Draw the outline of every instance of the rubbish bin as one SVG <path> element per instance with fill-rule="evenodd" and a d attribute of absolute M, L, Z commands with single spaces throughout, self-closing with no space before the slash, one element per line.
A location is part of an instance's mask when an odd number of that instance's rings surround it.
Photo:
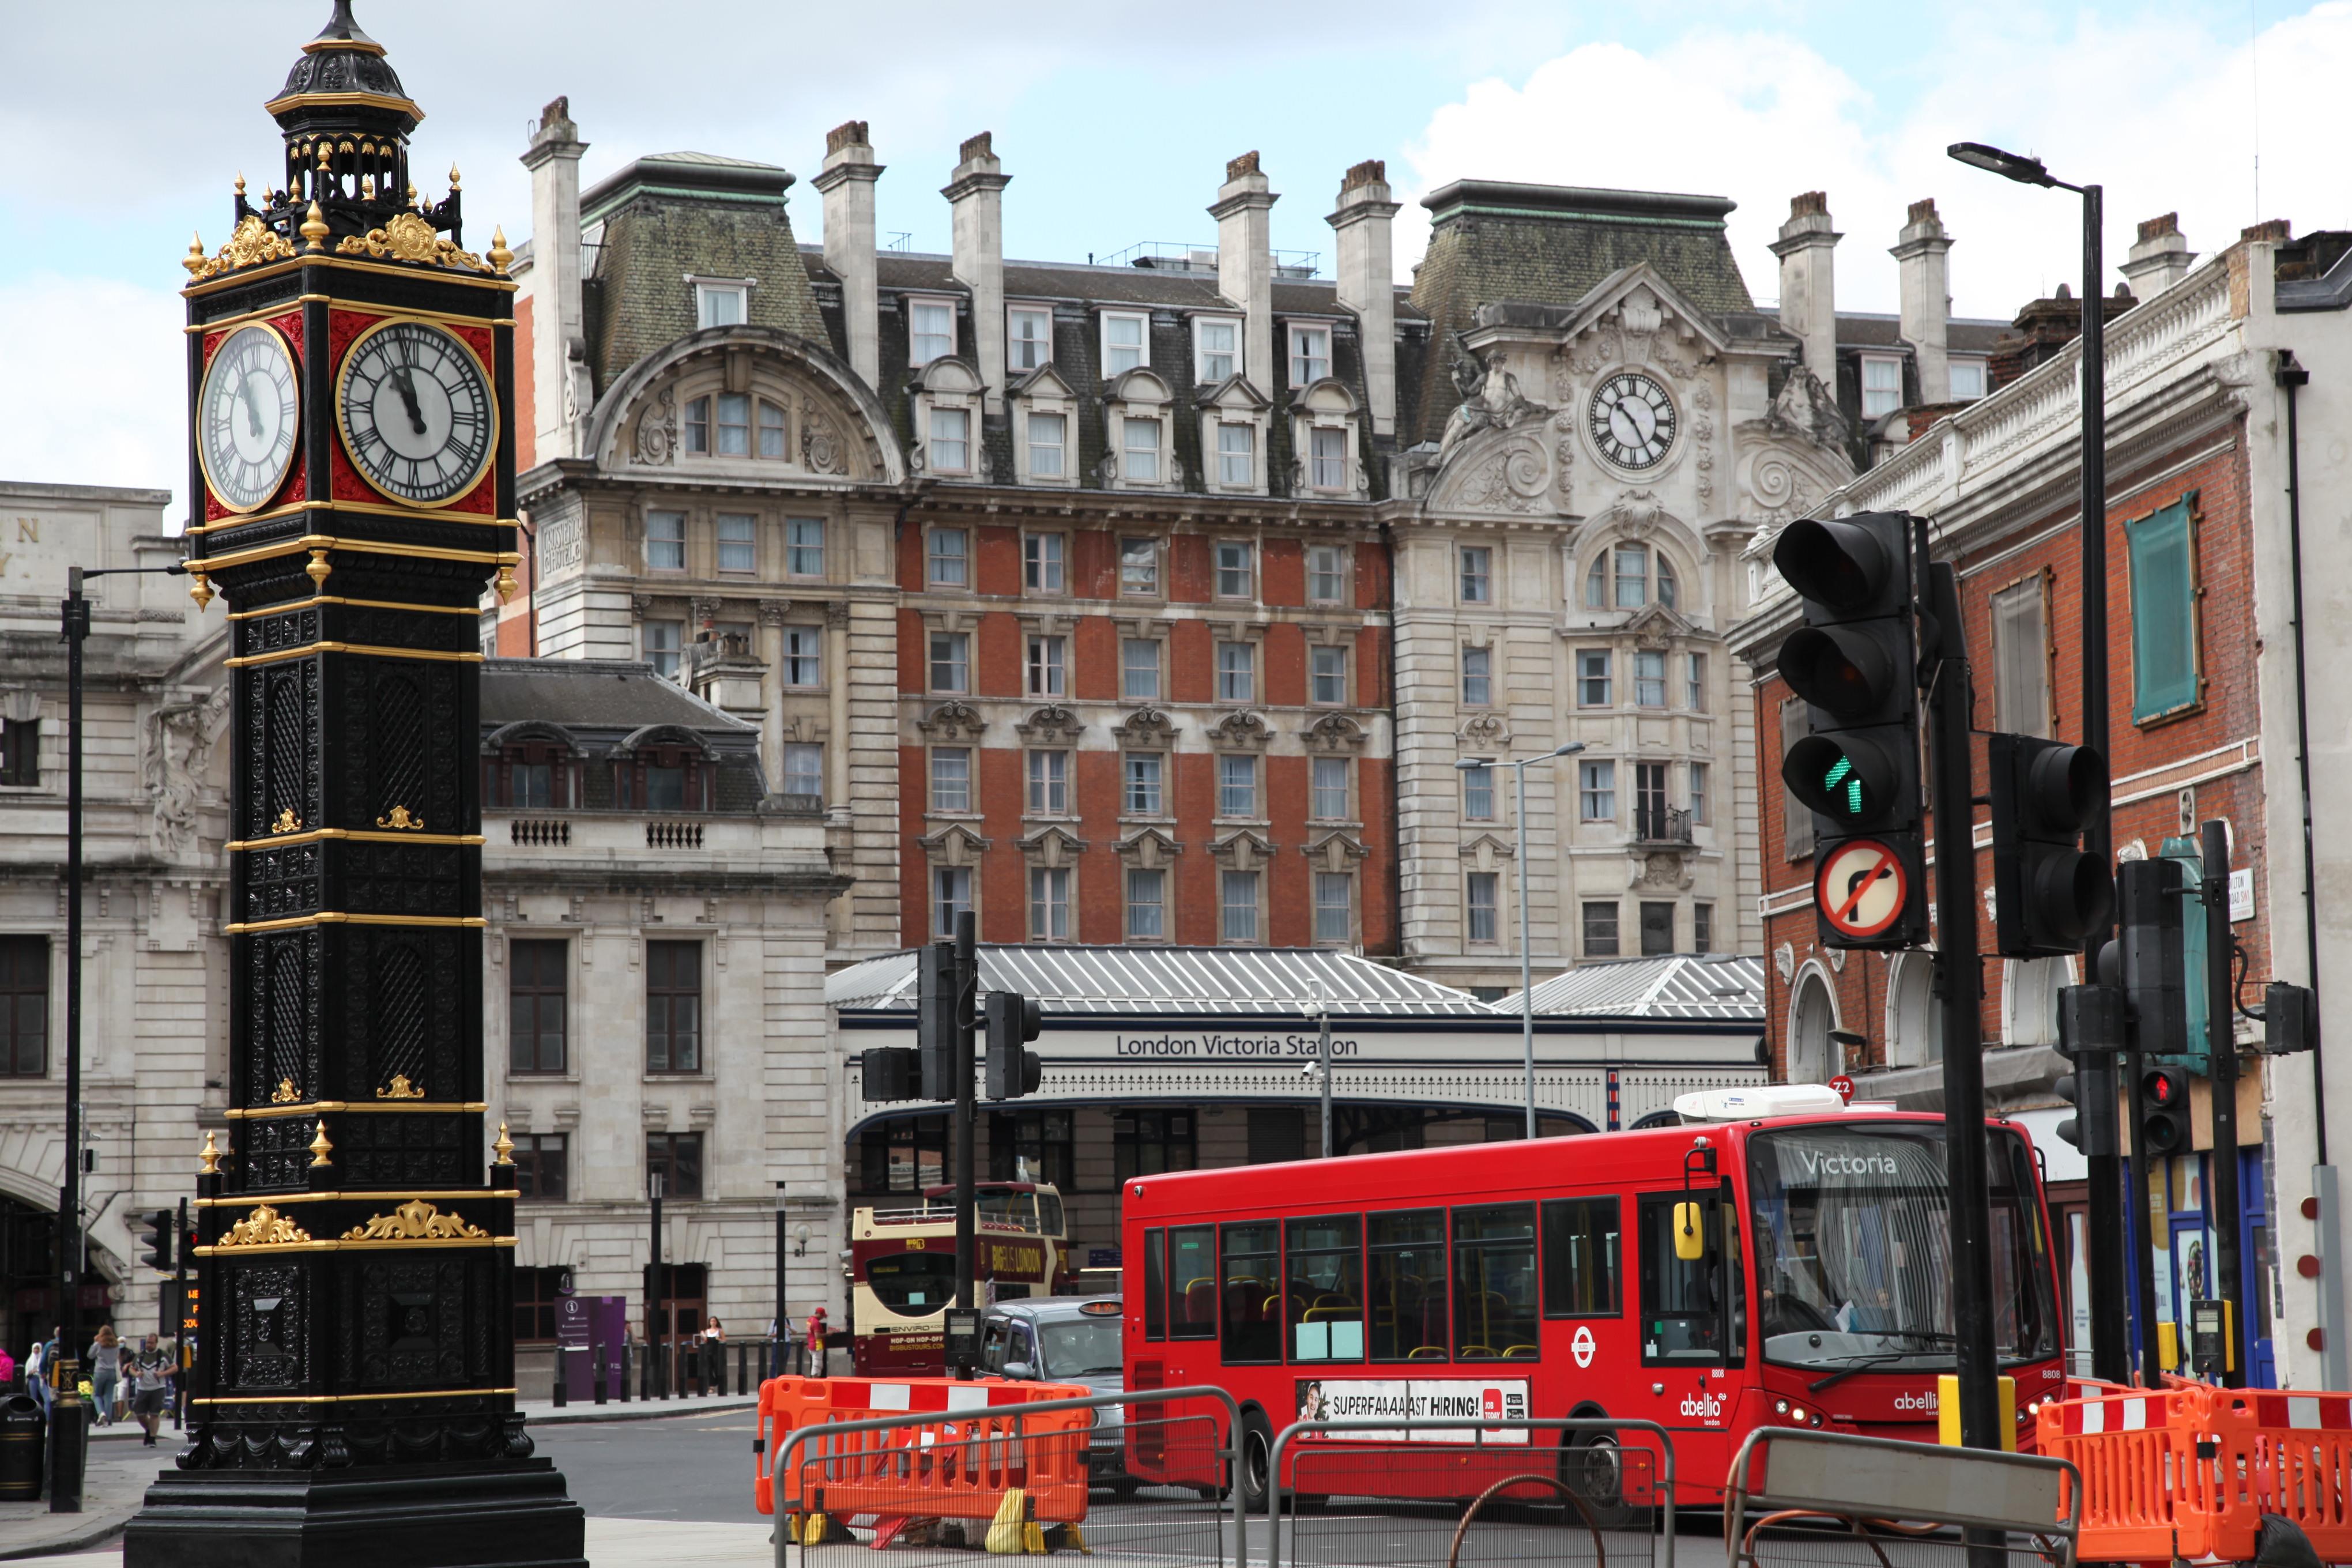
<path fill-rule="evenodd" d="M 0 1501 L 37 1500 L 41 1494 L 44 1467 L 45 1418 L 38 1402 L 28 1394 L 16 1394 L 0 1401 Z"/>

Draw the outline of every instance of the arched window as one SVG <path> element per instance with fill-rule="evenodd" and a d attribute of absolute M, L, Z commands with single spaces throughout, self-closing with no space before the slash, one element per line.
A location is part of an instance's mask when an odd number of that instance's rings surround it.
<path fill-rule="evenodd" d="M 1827 983 L 1819 973 L 1809 973 L 1800 979 L 1788 1037 L 1788 1080 L 1796 1083 L 1822 1083 L 1830 1077 L 1831 1046 L 1830 1032 L 1835 1026 L 1835 1004 Z"/>
<path fill-rule="evenodd" d="M 697 811 L 704 809 L 705 769 L 699 757 L 683 746 L 654 746 L 640 748 L 634 756 L 615 762 L 614 804 L 619 810 Z"/>
<path fill-rule="evenodd" d="M 497 756 L 485 759 L 485 792 L 488 802 L 495 808 L 566 810 L 573 804 L 572 783 L 569 747 L 551 740 L 526 740 L 505 744 Z"/>
<path fill-rule="evenodd" d="M 1622 542 L 1596 556 L 1585 580 L 1584 604 L 1590 609 L 1638 609 L 1654 601 L 1671 609 L 1676 605 L 1677 584 L 1675 574 L 1664 556 L 1637 542 Z"/>
<path fill-rule="evenodd" d="M 1923 1067 L 1940 1061 L 1943 1010 L 1933 991 L 1933 954 L 1924 951 L 1900 953 L 1893 957 L 1888 981 L 1888 1066 L 1901 1068 Z"/>

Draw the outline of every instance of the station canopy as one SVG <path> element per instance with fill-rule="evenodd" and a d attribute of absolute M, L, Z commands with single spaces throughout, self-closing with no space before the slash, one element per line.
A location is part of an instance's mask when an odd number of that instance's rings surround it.
<path fill-rule="evenodd" d="M 1763 1022 L 1766 982 L 1761 958 L 1731 954 L 1675 954 L 1580 963 L 1533 987 L 1534 1011 L 1540 1016 Z M 1515 992 L 1491 1005 L 1496 1012 L 1517 1015 L 1522 1009 L 1519 994 Z"/>
<path fill-rule="evenodd" d="M 978 947 L 982 992 L 1012 991 L 1038 1000 L 1046 1014 L 1297 1015 L 1322 1002 L 1336 1016 L 1392 1015 L 1491 1018 L 1499 1011 L 1465 992 L 1343 952 L 1323 949 L 982 944 Z M 913 1009 L 917 999 L 917 955 L 911 949 L 848 966 L 828 976 L 825 999 L 833 1007 L 857 1010 Z"/>

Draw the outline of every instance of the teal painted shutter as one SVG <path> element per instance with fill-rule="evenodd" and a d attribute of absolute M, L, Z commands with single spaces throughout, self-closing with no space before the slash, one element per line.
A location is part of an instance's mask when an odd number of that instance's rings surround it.
<path fill-rule="evenodd" d="M 2195 896 L 2202 882 L 2200 843 L 2195 837 L 2165 837 L 2159 856 L 2181 862 L 2184 888 L 2190 896 L 2182 900 L 2187 1060 L 2200 1074 L 2211 1071 L 2208 1037 L 2208 952 L 2206 911 Z"/>
<path fill-rule="evenodd" d="M 2145 723 L 2194 704 L 2200 694 L 2191 494 L 2149 516 L 2125 524 L 2129 563 L 2134 676 L 2134 722 Z"/>

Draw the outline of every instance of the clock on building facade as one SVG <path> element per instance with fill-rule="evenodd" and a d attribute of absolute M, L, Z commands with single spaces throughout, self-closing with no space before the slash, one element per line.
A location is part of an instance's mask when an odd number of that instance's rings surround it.
<path fill-rule="evenodd" d="M 227 244 L 186 257 L 193 511 L 185 559 L 199 605 L 226 599 L 231 643 L 230 1041 L 225 1109 L 201 1155 L 196 1257 L 200 1304 L 187 1447 L 125 1531 L 125 1564 L 583 1563 L 583 1516 L 517 1413 L 512 1333 L 515 1171 L 506 1133 L 485 1127 L 477 627 L 485 587 L 509 588 L 515 562 L 512 296 L 502 236 L 479 255 L 464 248 L 460 192 L 420 201 L 411 176 L 409 137 L 421 117 L 383 55 L 341 1 L 268 106 L 283 137 L 283 164 L 255 202 L 238 180 Z"/>
<path fill-rule="evenodd" d="M 1621 468 L 1638 471 L 1657 468 L 1671 449 L 1677 431 L 1677 415 L 1671 395 L 1655 378 L 1639 371 L 1621 371 L 1604 377 L 1590 396 L 1587 417 L 1589 436 L 1601 456 Z"/>

